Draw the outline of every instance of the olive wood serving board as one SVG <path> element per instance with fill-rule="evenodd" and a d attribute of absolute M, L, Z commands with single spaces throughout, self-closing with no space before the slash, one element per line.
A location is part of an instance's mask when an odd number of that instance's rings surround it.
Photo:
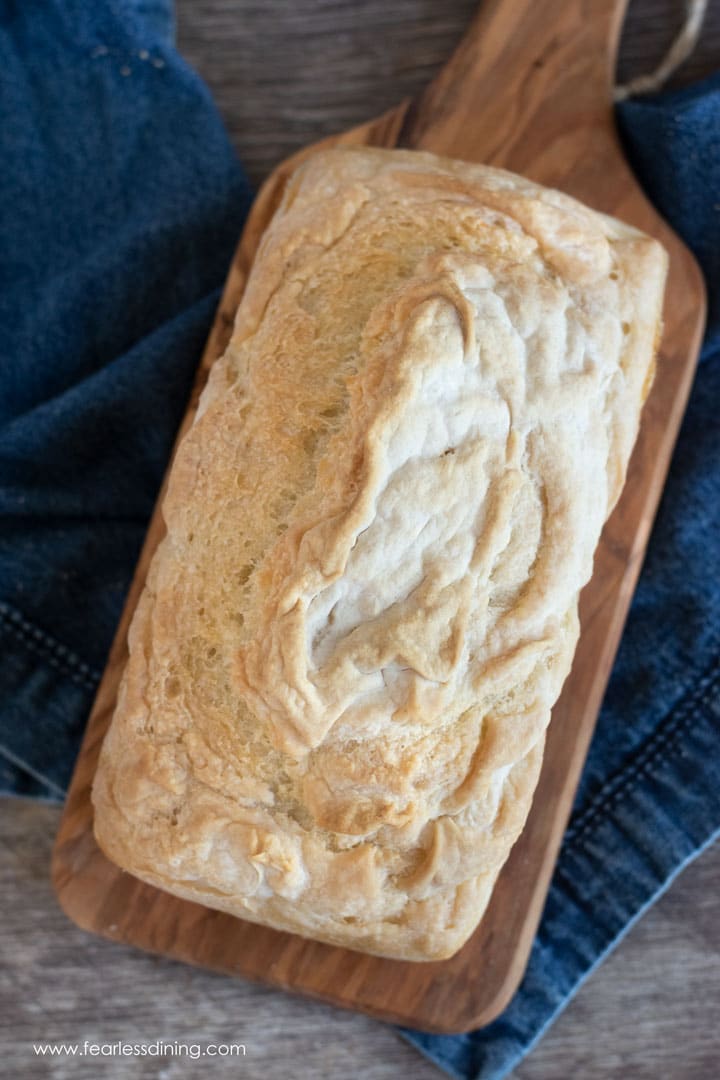
<path fill-rule="evenodd" d="M 625 0 L 485 0 L 458 50 L 424 93 L 369 123 L 317 145 L 344 143 L 424 149 L 462 159 L 505 167 L 565 191 L 658 237 L 670 253 L 670 270 L 656 378 L 647 403 L 623 495 L 605 527 L 595 560 L 594 576 L 581 595 L 581 635 L 571 673 L 553 712 L 541 776 L 528 822 L 499 877 L 489 906 L 475 934 L 457 955 L 443 962 L 409 963 L 371 957 L 261 927 L 166 894 L 117 869 L 100 851 L 93 838 L 90 792 L 99 749 L 114 708 L 118 683 L 126 658 L 126 634 L 152 555 L 164 531 L 160 496 L 86 732 L 54 850 L 53 880 L 62 907 L 79 926 L 113 939 L 233 975 L 250 978 L 432 1032 L 462 1032 L 490 1022 L 504 1009 L 522 978 L 641 563 L 694 372 L 704 319 L 704 288 L 693 257 L 646 201 L 623 157 L 612 117 L 611 84 Z M 231 269 L 179 436 L 189 427 L 209 368 L 225 348 L 256 248 L 294 166 L 317 147 L 310 147 L 280 165 L 264 184 L 249 217 Z"/>

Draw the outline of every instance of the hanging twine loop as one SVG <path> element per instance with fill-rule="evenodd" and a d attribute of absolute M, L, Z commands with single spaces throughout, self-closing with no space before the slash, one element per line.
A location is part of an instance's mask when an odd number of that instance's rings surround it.
<path fill-rule="evenodd" d="M 651 74 L 637 77 L 625 84 L 616 87 L 613 95 L 615 103 L 623 101 L 632 96 L 650 93 L 660 90 L 667 80 L 684 61 L 691 55 L 698 41 L 707 7 L 707 0 L 686 0 L 686 11 L 684 23 L 663 60 Z"/>

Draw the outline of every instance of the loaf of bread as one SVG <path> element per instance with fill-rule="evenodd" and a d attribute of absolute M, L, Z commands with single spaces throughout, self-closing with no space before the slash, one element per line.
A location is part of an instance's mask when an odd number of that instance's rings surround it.
<path fill-rule="evenodd" d="M 525 822 L 540 767 L 549 716 L 569 670 L 578 634 L 578 594 L 590 576 L 600 531 L 620 492 L 652 375 L 666 269 L 666 254 L 656 241 L 565 196 L 506 172 L 413 152 L 352 148 L 318 152 L 298 168 L 261 243 L 227 351 L 212 369 L 195 421 L 177 451 L 163 508 L 168 533 L 156 552 L 131 628 L 127 666 L 93 789 L 98 844 L 122 868 L 162 889 L 255 922 L 361 951 L 408 960 L 435 960 L 456 953 L 478 924 L 500 869 Z"/>

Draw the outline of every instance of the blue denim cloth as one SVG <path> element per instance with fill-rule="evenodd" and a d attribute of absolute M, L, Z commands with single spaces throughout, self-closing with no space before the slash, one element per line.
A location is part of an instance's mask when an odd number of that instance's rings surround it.
<path fill-rule="evenodd" d="M 171 4 L 162 0 L 0 0 L 0 580 L 0 790 L 37 797 L 62 796 L 229 261 L 250 201 L 248 188 L 206 89 L 173 50 Z M 481 1032 L 451 1037 L 403 1033 L 455 1077 L 499 1080 L 518 1062 L 605 953 L 682 867 L 710 841 L 720 826 L 719 650 L 720 550 L 720 212 L 720 78 L 689 91 L 623 106 L 620 118 L 629 153 L 651 196 L 701 259 L 711 292 L 711 318 L 702 362 L 640 582 L 524 983 L 503 1016 Z"/>
<path fill-rule="evenodd" d="M 25 794 L 61 797 L 70 777 L 73 760 L 218 297 L 252 195 L 207 90 L 172 47 L 172 6 L 159 0 L 0 0 L 0 645 L 0 787 Z"/>

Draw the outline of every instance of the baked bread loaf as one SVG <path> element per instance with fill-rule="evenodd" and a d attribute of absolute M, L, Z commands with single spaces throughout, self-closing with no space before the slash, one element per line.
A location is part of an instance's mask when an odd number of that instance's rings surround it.
<path fill-rule="evenodd" d="M 109 857 L 132 874 L 165 890 L 256 922 L 362 951 L 409 960 L 435 960 L 456 952 L 480 921 L 497 875 L 526 819 L 539 770 L 549 716 L 570 667 L 578 632 L 578 593 L 590 576 L 600 531 L 621 489 L 653 369 L 666 267 L 666 254 L 656 241 L 567 197 L 506 172 L 413 152 L 353 148 L 316 153 L 298 168 L 261 243 L 227 351 L 213 368 L 193 425 L 177 450 L 163 507 L 168 533 L 156 552 L 129 634 L 129 659 L 93 789 L 96 838 Z"/>

